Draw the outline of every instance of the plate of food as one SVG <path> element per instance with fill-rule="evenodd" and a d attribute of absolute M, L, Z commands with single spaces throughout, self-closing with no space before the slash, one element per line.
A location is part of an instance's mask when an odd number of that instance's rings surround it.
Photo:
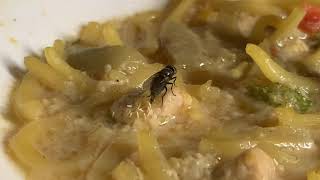
<path fill-rule="evenodd" d="M 0 10 L 0 34 L 1 84 L 3 91 L 0 98 L 2 111 L 1 130 L 0 179 L 55 180 L 217 180 L 320 180 L 319 136 L 320 132 L 320 78 L 320 0 L 182 0 L 160 1 L 143 0 L 99 1 L 46 1 L 35 0 L 30 2 L 4 1 Z"/>

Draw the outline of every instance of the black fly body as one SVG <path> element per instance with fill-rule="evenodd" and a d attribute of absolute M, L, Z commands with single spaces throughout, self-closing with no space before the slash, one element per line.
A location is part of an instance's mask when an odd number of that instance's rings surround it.
<path fill-rule="evenodd" d="M 167 92 L 167 85 L 171 85 L 171 91 L 174 96 L 173 87 L 175 85 L 176 77 L 176 69 L 175 67 L 171 65 L 167 65 L 167 66 L 163 68 L 163 69 L 152 76 L 150 87 L 150 95 L 147 97 L 150 97 L 150 103 L 152 104 L 156 96 L 158 96 L 164 89 L 165 91 L 165 92 L 162 97 L 162 102 L 163 104 L 163 99 Z"/>

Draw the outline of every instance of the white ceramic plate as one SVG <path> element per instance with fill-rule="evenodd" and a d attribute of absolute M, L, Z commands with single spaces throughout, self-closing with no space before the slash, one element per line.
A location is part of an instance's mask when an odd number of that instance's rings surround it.
<path fill-rule="evenodd" d="M 0 141 L 0 180 L 20 180 L 24 179 L 23 174 L 6 154 L 5 141 L 5 137 L 12 126 L 9 119 L 4 115 L 6 111 L 9 94 L 17 75 L 19 75 L 19 69 L 24 70 L 23 57 L 29 54 L 34 53 L 39 54 L 43 48 L 51 44 L 55 39 L 62 38 L 76 38 L 80 26 L 90 21 L 103 21 L 113 17 L 129 15 L 138 11 L 156 8 L 163 6 L 167 0 L 0 0 L 0 85 L 1 89 L 0 96 Z"/>

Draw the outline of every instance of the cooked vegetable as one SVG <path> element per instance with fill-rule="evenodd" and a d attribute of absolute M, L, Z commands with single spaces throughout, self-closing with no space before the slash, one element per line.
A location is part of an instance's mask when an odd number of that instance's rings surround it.
<path fill-rule="evenodd" d="M 298 111 L 301 112 L 305 112 L 309 110 L 312 106 L 312 99 L 309 94 L 305 91 L 301 89 L 293 89 L 283 85 L 275 83 L 271 83 L 273 84 L 261 85 L 257 85 L 249 86 L 248 89 L 248 94 L 255 99 L 263 101 L 273 106 L 284 106 L 293 108 Z"/>
<path fill-rule="evenodd" d="M 306 7 L 306 13 L 302 21 L 300 22 L 299 27 L 299 28 L 305 32 L 310 34 L 314 34 L 320 32 L 320 7 L 310 5 Z"/>
<path fill-rule="evenodd" d="M 92 77 L 100 79 L 105 75 L 107 69 L 107 65 L 110 65 L 112 69 L 119 69 L 124 68 L 124 70 L 131 69 L 134 71 L 139 65 L 147 62 L 143 55 L 142 55 L 136 50 L 132 48 L 123 46 L 112 46 L 110 47 L 94 48 L 90 48 L 70 55 L 67 61 L 73 67 L 80 70 L 88 73 Z"/>

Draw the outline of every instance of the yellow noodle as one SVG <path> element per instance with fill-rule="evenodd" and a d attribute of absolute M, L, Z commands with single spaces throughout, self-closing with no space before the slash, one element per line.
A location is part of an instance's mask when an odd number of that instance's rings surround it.
<path fill-rule="evenodd" d="M 310 56 L 305 59 L 304 58 L 301 62 L 311 71 L 315 73 L 316 73 L 320 74 L 320 49 L 319 49 L 314 53 L 310 55 Z"/>
<path fill-rule="evenodd" d="M 265 39 L 266 32 L 265 32 L 267 27 L 269 26 L 273 27 L 277 27 L 281 21 L 281 20 L 279 17 L 275 16 L 271 15 L 273 16 L 265 16 L 260 18 L 257 22 L 251 33 L 249 38 L 251 42 L 258 43 Z"/>
<path fill-rule="evenodd" d="M 117 166 L 118 167 L 114 169 L 112 173 L 112 176 L 114 180 L 140 180 L 142 175 L 141 172 L 139 172 L 137 167 L 136 167 L 132 161 L 128 160 L 122 162 Z"/>
<path fill-rule="evenodd" d="M 102 33 L 106 44 L 110 46 L 124 45 L 123 44 L 123 43 L 120 37 L 120 35 L 118 31 L 115 26 L 111 23 L 107 23 L 103 25 L 103 28 Z"/>
<path fill-rule="evenodd" d="M 10 148 L 18 159 L 20 161 L 29 168 L 36 167 L 40 166 L 47 163 L 47 161 L 35 147 L 37 142 L 38 138 L 41 137 L 41 129 L 42 129 L 41 125 L 41 121 L 32 121 L 25 126 L 16 134 L 9 140 L 9 146 Z"/>
<path fill-rule="evenodd" d="M 61 46 L 57 47 L 59 48 L 53 47 L 49 47 L 44 50 L 45 56 L 48 63 L 51 67 L 59 73 L 63 75 L 68 79 L 75 82 L 75 84 L 79 87 L 81 91 L 85 92 L 89 91 L 89 89 L 93 87 L 94 82 L 85 74 L 71 67 L 63 58 L 63 57 L 59 55 L 64 53 Z M 59 41 L 54 44 L 62 44 L 58 42 L 60 41 L 59 40 L 56 41 Z M 59 50 L 57 52 L 56 48 L 57 49 Z"/>
<path fill-rule="evenodd" d="M 297 28 L 299 24 L 304 17 L 306 13 L 304 9 L 302 8 L 295 8 L 287 18 L 281 23 L 276 31 L 270 38 L 271 41 L 277 43 L 279 43 L 289 37 Z"/>
<path fill-rule="evenodd" d="M 307 175 L 307 180 L 320 180 L 320 172 L 317 170 L 316 170 L 309 172 Z"/>
<path fill-rule="evenodd" d="M 45 93 L 45 89 L 37 80 L 32 77 L 30 73 L 27 73 L 24 77 L 21 83 L 14 93 L 13 98 L 13 109 L 19 118 L 25 121 L 30 121 L 38 119 L 44 108 L 41 102 L 41 98 Z"/>
<path fill-rule="evenodd" d="M 171 21 L 182 21 L 183 16 L 187 13 L 185 12 L 192 7 L 191 6 L 198 0 L 181 0 L 181 2 L 179 4 L 173 11 L 169 16 L 167 19 L 167 22 L 169 19 L 169 21 L 173 20 Z"/>
<path fill-rule="evenodd" d="M 232 12 L 240 11 L 247 12 L 251 13 L 255 15 L 261 15 L 263 16 L 268 15 L 272 15 L 281 17 L 285 15 L 285 12 L 279 7 L 273 4 L 268 1 L 245 0 L 237 1 L 225 1 L 224 0 L 215 2 L 214 1 L 214 5 L 219 8 L 225 10 Z"/>
<path fill-rule="evenodd" d="M 246 150 L 256 146 L 256 143 L 249 140 L 243 139 L 234 139 L 230 140 L 230 139 L 219 140 L 203 139 L 199 144 L 199 151 L 202 153 L 219 153 L 217 154 L 224 156 L 222 157 L 226 159 L 230 159 L 234 158 Z"/>
<path fill-rule="evenodd" d="M 66 59 L 67 57 L 66 58 L 66 53 L 65 51 L 66 45 L 64 41 L 60 40 L 55 40 L 55 41 L 53 45 L 54 48 L 56 52 L 62 59 Z"/>
<path fill-rule="evenodd" d="M 99 157 L 94 163 L 90 170 L 88 171 L 86 179 L 91 180 L 101 180 L 110 178 L 111 172 L 122 160 L 123 158 L 117 151 L 119 150 L 110 144 L 110 148 L 109 145 L 106 149 Z"/>
<path fill-rule="evenodd" d="M 103 151 L 103 152 L 100 153 L 98 157 L 91 166 L 88 171 L 86 175 L 86 179 L 89 180 L 102 180 L 110 178 L 113 169 L 117 167 L 122 160 L 129 155 L 129 153 L 133 151 L 136 147 L 135 135 L 137 135 L 131 131 L 124 133 L 120 133 L 120 134 L 116 132 L 106 133 L 103 127 L 102 129 L 102 133 L 100 133 L 103 139 L 104 139 L 103 143 L 107 143 Z"/>
<path fill-rule="evenodd" d="M 159 180 L 176 180 L 176 177 L 170 172 L 172 171 L 165 157 L 160 148 L 156 138 L 150 131 L 146 130 L 140 130 L 138 133 L 138 145 L 140 161 L 142 167 L 148 179 Z"/>
<path fill-rule="evenodd" d="M 42 62 L 38 59 L 30 56 L 25 58 L 25 64 L 31 75 L 37 79 L 44 85 L 52 89 L 60 91 L 64 91 L 65 89 L 65 83 L 67 80 L 64 76 L 58 73 L 51 67 L 49 65 Z"/>
<path fill-rule="evenodd" d="M 287 71 L 271 59 L 271 57 L 263 50 L 260 47 L 253 44 L 248 44 L 246 48 L 246 51 L 248 55 L 250 55 L 255 62 L 266 77 L 271 81 L 277 83 L 283 84 L 290 87 L 295 88 L 302 88 L 306 90 L 317 91 L 319 90 L 320 86 L 318 82 L 309 78 L 301 76 L 298 75 Z"/>
<path fill-rule="evenodd" d="M 96 22 L 91 22 L 87 24 L 87 25 L 83 27 L 80 33 L 80 42 L 81 42 L 88 45 L 93 46 L 99 46 L 104 44 L 103 31 L 102 25 Z"/>
<path fill-rule="evenodd" d="M 275 111 L 277 115 L 278 119 L 280 125 L 283 125 L 295 127 L 302 127 L 315 128 L 319 128 L 320 126 L 320 114 L 302 114 L 296 113 L 293 109 L 289 108 L 279 107 L 281 108 L 277 108 Z"/>

